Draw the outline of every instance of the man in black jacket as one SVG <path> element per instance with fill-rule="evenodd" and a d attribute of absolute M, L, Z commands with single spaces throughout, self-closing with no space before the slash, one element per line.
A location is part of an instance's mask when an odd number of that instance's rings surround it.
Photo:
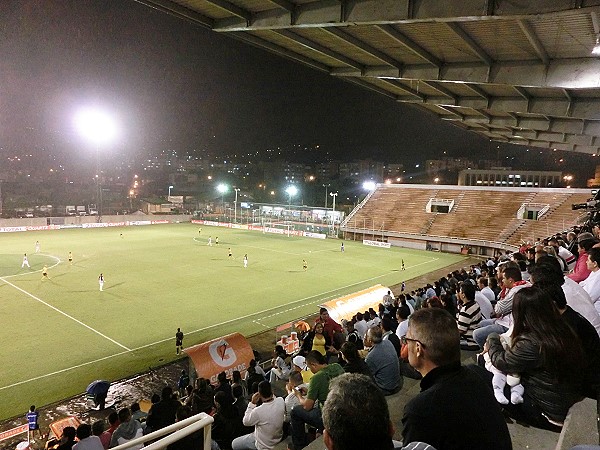
<path fill-rule="evenodd" d="M 494 397 L 491 389 L 480 376 L 471 369 L 460 365 L 460 338 L 455 319 L 445 310 L 438 308 L 419 309 L 411 316 L 407 333 L 403 340 L 408 345 L 409 363 L 424 377 L 421 381 L 421 392 L 406 405 L 402 421 L 404 426 L 403 432 L 404 444 L 419 441 L 425 442 L 440 450 L 507 450 L 512 449 L 511 439 L 501 410 Z"/>

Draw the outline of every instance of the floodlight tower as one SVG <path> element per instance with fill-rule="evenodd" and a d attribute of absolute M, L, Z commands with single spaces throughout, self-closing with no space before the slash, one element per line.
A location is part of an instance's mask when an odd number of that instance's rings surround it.
<path fill-rule="evenodd" d="M 217 191 L 221 194 L 222 200 L 222 208 L 224 214 L 224 192 L 225 194 L 228 190 L 228 186 L 226 184 L 222 183 L 221 182 L 218 186 L 217 184 Z"/>
<path fill-rule="evenodd" d="M 333 200 L 332 215 L 332 234 L 335 234 L 335 206 L 336 198 L 338 194 L 338 192 L 333 193 L 331 191 L 329 195 L 332 196 Z"/>
<path fill-rule="evenodd" d="M 288 209 L 289 209 L 291 205 L 291 201 L 292 197 L 296 195 L 298 193 L 298 189 L 296 186 L 292 185 L 291 185 L 287 187 L 285 191 L 288 195 Z"/>
<path fill-rule="evenodd" d="M 101 221 L 103 211 L 102 206 L 102 187 L 99 154 L 100 148 L 108 144 L 113 141 L 116 135 L 116 126 L 113 120 L 108 114 L 103 111 L 91 108 L 85 108 L 77 112 L 74 119 L 76 127 L 81 135 L 91 143 L 95 147 L 96 155 L 96 173 L 95 177 L 96 183 L 96 198 L 98 209 L 98 221 Z"/>

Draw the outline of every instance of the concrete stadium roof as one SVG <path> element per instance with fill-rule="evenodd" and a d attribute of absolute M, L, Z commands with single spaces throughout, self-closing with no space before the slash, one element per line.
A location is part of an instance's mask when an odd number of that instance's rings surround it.
<path fill-rule="evenodd" d="M 600 154 L 600 58 L 591 54 L 600 34 L 600 0 L 495 0 L 145 0 L 135 1 L 195 23 L 344 79 L 401 102 L 416 105 L 452 123 L 496 141 L 593 154 Z"/>

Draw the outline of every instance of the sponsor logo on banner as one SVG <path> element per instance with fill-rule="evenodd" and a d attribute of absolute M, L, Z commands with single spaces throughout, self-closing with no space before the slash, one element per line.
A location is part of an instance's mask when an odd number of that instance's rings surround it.
<path fill-rule="evenodd" d="M 130 221 L 129 220 L 128 225 L 135 226 L 147 225 L 151 225 L 151 221 Z"/>
<path fill-rule="evenodd" d="M 235 352 L 225 339 L 215 342 L 209 345 L 209 353 L 215 363 L 222 367 L 228 367 L 233 362 L 235 362 L 236 358 Z"/>
<path fill-rule="evenodd" d="M 5 432 L 0 432 L 0 441 L 2 441 L 13 437 L 19 434 L 24 433 L 28 431 L 28 424 L 26 424 L 4 431 Z"/>
<path fill-rule="evenodd" d="M 363 240 L 363 244 L 365 245 L 383 248 L 390 248 L 391 246 L 391 244 L 387 242 L 374 241 L 370 240 Z"/>
<path fill-rule="evenodd" d="M 304 236 L 307 237 L 311 238 L 324 239 L 326 238 L 326 235 L 321 233 L 304 232 Z"/>
<path fill-rule="evenodd" d="M 251 347 L 244 336 L 239 333 L 234 333 L 188 348 L 183 350 L 192 360 L 198 376 L 208 379 L 213 383 L 217 381 L 217 376 L 220 372 L 225 371 L 229 377 L 233 371 L 237 370 L 241 372 L 243 377 L 249 362 L 254 356 Z"/>
<path fill-rule="evenodd" d="M 80 224 L 66 224 L 64 225 L 58 225 L 59 229 L 71 229 L 82 228 L 84 227 Z"/>
<path fill-rule="evenodd" d="M 81 225 L 84 228 L 102 228 L 107 227 L 110 225 L 106 223 L 85 223 Z"/>
<path fill-rule="evenodd" d="M 342 319 L 350 320 L 355 313 L 368 310 L 370 307 L 378 311 L 378 306 L 382 301 L 384 295 L 386 295 L 389 288 L 379 284 L 372 287 L 326 302 L 319 306 L 326 308 L 331 316 L 336 322 L 340 323 Z"/>
<path fill-rule="evenodd" d="M 44 226 L 28 226 L 26 227 L 27 231 L 39 231 L 52 230 L 56 228 L 54 225 L 49 225 L 51 226 L 46 225 Z"/>
<path fill-rule="evenodd" d="M 150 223 L 155 224 L 166 224 L 171 223 L 167 220 L 156 220 L 158 221 L 153 221 Z"/>
<path fill-rule="evenodd" d="M 26 227 L 1 227 L 0 230 L 0 232 L 22 232 L 27 231 Z"/>

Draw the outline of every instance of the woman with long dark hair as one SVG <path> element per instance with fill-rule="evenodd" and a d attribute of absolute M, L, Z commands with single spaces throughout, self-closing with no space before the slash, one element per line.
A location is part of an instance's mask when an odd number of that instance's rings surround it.
<path fill-rule="evenodd" d="M 486 347 L 493 365 L 502 372 L 520 374 L 524 392 L 522 404 L 505 406 L 510 415 L 535 427 L 559 431 L 571 406 L 581 399 L 581 376 L 583 365 L 583 353 L 580 341 L 573 331 L 561 317 L 554 303 L 546 290 L 535 285 L 520 290 L 514 297 L 512 314 L 514 322 L 510 346 L 504 349 L 498 335 L 494 333 L 487 337 Z"/>

